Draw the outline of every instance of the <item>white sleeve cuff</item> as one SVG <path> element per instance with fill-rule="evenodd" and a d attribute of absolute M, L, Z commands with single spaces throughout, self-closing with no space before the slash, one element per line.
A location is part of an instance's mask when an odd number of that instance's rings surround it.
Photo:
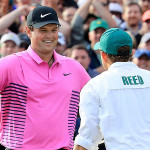
<path fill-rule="evenodd" d="M 79 145 L 89 150 L 93 150 L 98 149 L 98 143 L 92 143 L 92 141 L 83 137 L 78 134 L 76 138 L 75 139 L 75 143 L 74 141 L 75 145 Z"/>

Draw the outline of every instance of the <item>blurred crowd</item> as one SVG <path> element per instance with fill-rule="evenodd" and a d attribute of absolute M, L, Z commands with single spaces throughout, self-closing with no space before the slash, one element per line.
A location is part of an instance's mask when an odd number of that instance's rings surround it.
<path fill-rule="evenodd" d="M 39 5 L 43 5 L 51 7 L 55 9 L 58 15 L 61 26 L 60 25 L 59 31 L 58 42 L 55 51 L 61 55 L 69 57 L 78 61 L 85 69 L 92 78 L 104 71 L 103 67 L 102 67 L 100 55 L 96 52 L 93 49 L 94 44 L 99 41 L 100 37 L 107 29 L 112 28 L 120 28 L 128 32 L 132 39 L 133 43 L 133 55 L 131 60 L 141 68 L 145 69 L 150 70 L 150 0 L 51 0 L 47 3 L 44 2 L 44 0 L 0 0 L 0 58 L 4 57 L 13 53 L 26 50 L 30 44 L 30 40 L 25 32 L 26 24 L 26 17 L 31 10 Z"/>

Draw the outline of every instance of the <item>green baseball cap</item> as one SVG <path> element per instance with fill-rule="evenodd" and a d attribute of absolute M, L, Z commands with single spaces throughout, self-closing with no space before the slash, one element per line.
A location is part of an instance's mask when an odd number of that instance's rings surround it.
<path fill-rule="evenodd" d="M 103 28 L 107 30 L 108 28 L 109 30 L 109 27 L 106 21 L 101 19 L 97 19 L 93 21 L 92 21 L 89 28 L 89 31 L 92 31 L 98 28 Z"/>
<path fill-rule="evenodd" d="M 132 40 L 129 34 L 123 30 L 118 28 L 113 28 L 109 29 L 103 33 L 101 37 L 99 42 L 97 42 L 94 46 L 94 50 L 99 50 L 99 49 L 106 53 L 113 55 L 117 55 L 118 51 L 118 47 L 119 48 L 123 46 L 129 46 L 131 48 L 130 50 L 130 54 L 132 53 L 132 47 L 133 45 Z"/>

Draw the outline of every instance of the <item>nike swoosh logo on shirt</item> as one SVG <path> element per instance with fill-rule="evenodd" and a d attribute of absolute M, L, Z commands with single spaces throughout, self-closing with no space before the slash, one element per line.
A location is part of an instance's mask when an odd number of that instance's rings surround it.
<path fill-rule="evenodd" d="M 50 13 L 43 15 L 41 13 L 41 18 L 47 17 L 45 16 L 52 14 Z"/>
<path fill-rule="evenodd" d="M 65 76 L 67 76 L 71 74 L 71 73 L 66 74 L 64 73 L 62 74 Z"/>

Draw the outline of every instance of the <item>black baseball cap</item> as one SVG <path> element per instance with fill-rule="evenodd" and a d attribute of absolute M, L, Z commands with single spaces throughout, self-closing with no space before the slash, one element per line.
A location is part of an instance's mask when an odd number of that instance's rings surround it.
<path fill-rule="evenodd" d="M 53 8 L 45 6 L 39 6 L 35 8 L 31 11 L 30 12 L 27 17 L 27 26 L 33 26 L 35 28 L 39 28 L 48 24 L 55 24 L 60 25 L 59 20 L 58 22 L 58 17 L 56 12 Z"/>

